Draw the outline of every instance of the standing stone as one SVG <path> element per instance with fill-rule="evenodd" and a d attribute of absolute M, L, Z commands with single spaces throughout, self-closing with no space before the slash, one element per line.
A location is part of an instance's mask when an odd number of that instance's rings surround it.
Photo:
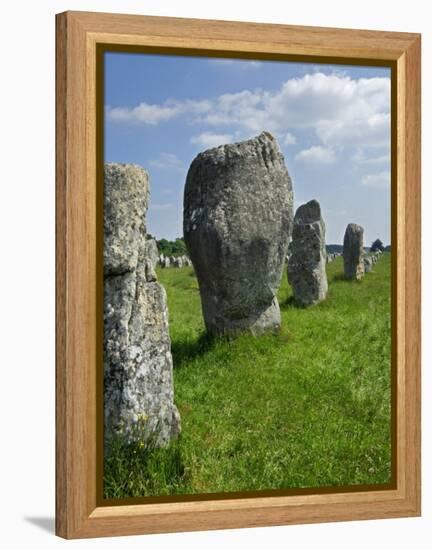
<path fill-rule="evenodd" d="M 169 257 L 165 257 L 163 260 L 162 267 L 165 268 L 169 268 L 170 266 L 170 259 Z"/>
<path fill-rule="evenodd" d="M 157 445 L 163 445 L 180 432 L 180 418 L 173 401 L 172 360 L 168 327 L 168 316 L 165 291 L 148 268 L 154 265 L 154 245 L 146 239 L 146 219 L 149 185 L 147 172 L 140 167 L 135 165 L 105 163 L 104 188 L 104 390 L 105 442 L 115 435 L 122 435 L 126 441 L 141 441 L 153 436 Z"/>
<path fill-rule="evenodd" d="M 244 330 L 255 334 L 280 328 L 280 312 L 276 294 L 280 282 L 293 222 L 293 197 L 292 184 L 276 139 L 266 131 L 257 137 L 243 142 L 219 146 L 200 153 L 193 161 L 188 172 L 184 194 L 184 239 L 198 279 L 204 319 L 208 333 L 232 335 Z"/>
<path fill-rule="evenodd" d="M 325 226 L 321 213 L 320 205 L 315 199 L 298 208 L 295 215 L 292 238 L 293 252 L 288 263 L 288 280 L 292 287 L 295 302 L 301 306 L 307 306 L 315 304 L 325 299 L 328 288 L 326 269 Z M 332 259 L 331 254 L 327 257 Z"/>
<path fill-rule="evenodd" d="M 354 223 L 350 223 L 347 227 L 345 233 L 343 246 L 344 272 L 345 278 L 351 280 L 359 280 L 364 276 L 363 245 L 363 227 Z"/>
<path fill-rule="evenodd" d="M 372 257 L 365 257 L 364 260 L 364 269 L 365 273 L 371 272 L 374 263 Z"/>
<path fill-rule="evenodd" d="M 147 239 L 145 244 L 146 266 L 146 275 L 147 281 L 157 281 L 156 271 L 155 270 L 158 263 L 159 258 L 157 246 L 155 239 Z"/>

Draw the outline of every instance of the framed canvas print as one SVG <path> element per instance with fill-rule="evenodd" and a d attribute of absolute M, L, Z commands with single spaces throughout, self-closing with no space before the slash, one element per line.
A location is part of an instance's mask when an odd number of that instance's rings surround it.
<path fill-rule="evenodd" d="M 73 538 L 420 515 L 420 35 L 413 34 L 78 12 L 57 15 L 57 195 L 56 516 L 57 535 Z"/>

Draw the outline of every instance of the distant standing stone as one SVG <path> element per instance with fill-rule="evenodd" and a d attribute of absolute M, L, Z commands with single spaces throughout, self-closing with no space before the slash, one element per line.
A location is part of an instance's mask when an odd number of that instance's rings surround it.
<path fill-rule="evenodd" d="M 320 205 L 315 199 L 298 208 L 295 215 L 292 238 L 292 247 L 293 251 L 288 263 L 288 280 L 292 287 L 295 302 L 301 306 L 307 306 L 315 304 L 325 299 L 328 288 L 326 269 L 325 225 L 321 215 Z"/>
<path fill-rule="evenodd" d="M 158 263 L 159 258 L 157 244 L 154 239 L 147 239 L 145 242 L 146 271 L 147 281 L 157 281 L 156 271 L 155 270 Z"/>
<path fill-rule="evenodd" d="M 157 445 L 164 445 L 180 432 L 180 417 L 173 401 L 172 359 L 168 326 L 168 315 L 165 289 L 155 280 L 154 264 L 157 259 L 152 241 L 146 239 L 146 218 L 149 185 L 147 172 L 139 166 L 106 163 L 104 177 L 104 389 L 105 441 L 116 435 L 123 437 L 126 441 L 138 441 L 154 437 Z"/>
<path fill-rule="evenodd" d="M 245 330 L 254 334 L 279 329 L 281 320 L 276 294 L 279 286 L 293 222 L 293 197 L 292 184 L 282 154 L 275 138 L 267 132 L 263 132 L 258 137 L 242 142 L 220 146 L 200 153 L 193 161 L 188 172 L 184 195 L 184 237 L 199 283 L 204 320 L 209 333 L 232 335 Z"/>
<path fill-rule="evenodd" d="M 350 223 L 347 227 L 345 233 L 343 246 L 344 272 L 345 278 L 351 280 L 359 280 L 364 276 L 363 243 L 363 234 L 364 232 L 363 227 L 354 223 Z"/>
<path fill-rule="evenodd" d="M 364 260 L 364 269 L 365 273 L 371 272 L 374 263 L 372 257 L 365 257 Z"/>

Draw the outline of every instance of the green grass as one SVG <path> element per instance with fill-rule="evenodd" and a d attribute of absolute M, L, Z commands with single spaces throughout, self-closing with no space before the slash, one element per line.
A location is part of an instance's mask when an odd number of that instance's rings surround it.
<path fill-rule="evenodd" d="M 245 334 L 232 341 L 208 339 L 205 334 L 197 282 L 190 268 L 161 270 L 157 274 L 167 291 L 174 367 L 175 401 L 181 414 L 182 430 L 180 438 L 166 449 L 155 449 L 151 444 L 142 449 L 118 445 L 105 465 L 105 495 L 110 498 L 187 493 L 199 493 L 382 483 L 390 480 L 390 254 L 386 253 L 360 283 L 342 280 L 342 258 L 328 264 L 329 293 L 325 301 L 306 310 L 293 306 L 291 290 L 284 272 L 279 294 L 283 327 L 280 334 L 255 337 Z"/>

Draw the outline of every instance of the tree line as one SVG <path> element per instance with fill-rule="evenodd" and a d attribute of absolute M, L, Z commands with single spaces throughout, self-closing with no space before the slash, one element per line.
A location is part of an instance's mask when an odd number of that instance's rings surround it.
<path fill-rule="evenodd" d="M 147 234 L 147 239 L 155 239 L 156 241 L 159 254 L 163 254 L 165 256 L 180 256 L 187 255 L 187 251 L 185 243 L 183 238 L 177 238 L 173 241 L 163 238 L 158 240 L 154 238 L 151 234 Z"/>

